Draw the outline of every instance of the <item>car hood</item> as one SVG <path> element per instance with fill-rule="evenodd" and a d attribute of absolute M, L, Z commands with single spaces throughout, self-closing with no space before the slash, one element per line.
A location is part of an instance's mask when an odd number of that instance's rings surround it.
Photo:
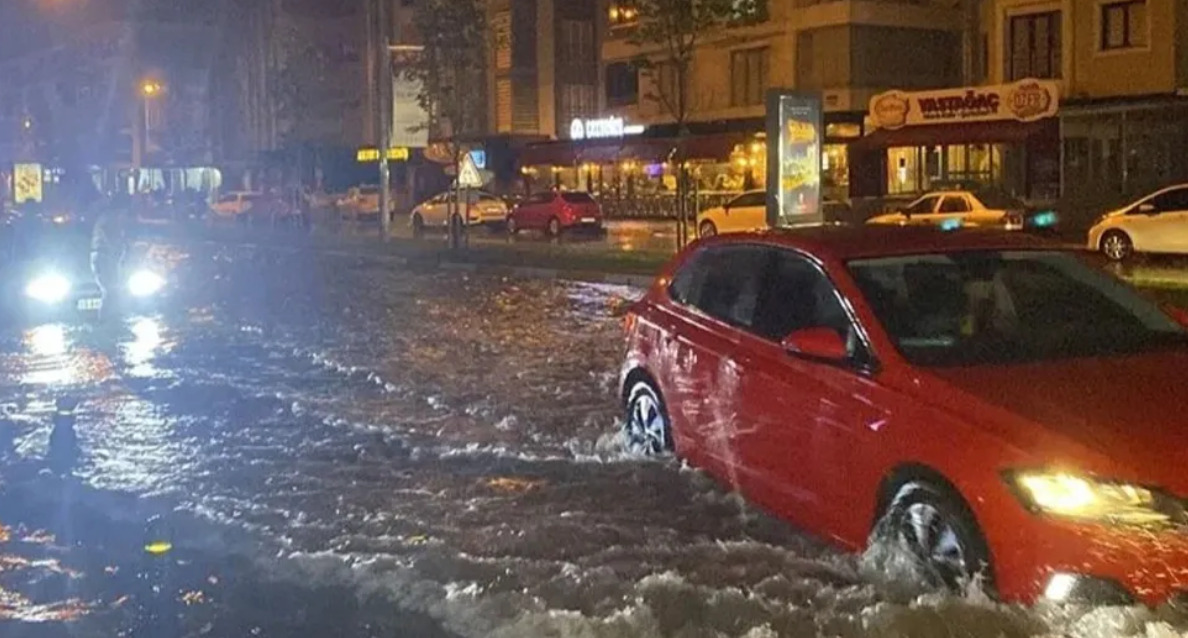
<path fill-rule="evenodd" d="M 1067 444 L 1085 448 L 1147 481 L 1156 482 L 1183 495 L 1188 495 L 1188 475 L 1183 472 L 1188 462 L 1188 373 L 1188 351 L 1106 358 L 1080 359 L 1036 364 L 929 369 L 929 373 L 944 384 L 1009 413 L 1014 418 L 999 419 L 1000 434 L 1027 453 L 1054 455 L 1049 462 L 1084 460 L 1065 457 L 1076 452 Z M 1094 468 L 1090 471 L 1113 471 L 1112 467 Z"/>

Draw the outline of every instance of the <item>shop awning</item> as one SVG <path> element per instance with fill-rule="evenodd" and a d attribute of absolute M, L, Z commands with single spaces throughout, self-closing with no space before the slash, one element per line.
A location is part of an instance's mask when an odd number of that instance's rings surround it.
<path fill-rule="evenodd" d="M 676 138 L 666 138 L 627 137 L 621 139 L 593 142 L 556 141 L 526 145 L 519 153 L 519 165 L 524 166 L 552 165 L 557 166 L 571 166 L 581 163 L 607 164 L 625 161 L 656 163 L 667 161 L 678 143 Z M 691 135 L 685 139 L 685 156 L 691 160 L 707 160 L 728 161 L 735 147 L 756 140 L 754 134 L 741 132 Z"/>
<path fill-rule="evenodd" d="M 597 143 L 565 141 L 559 141 L 528 145 L 519 152 L 519 164 L 523 166 L 537 166 L 541 165 L 564 166 L 571 166 L 582 163 L 609 164 L 627 160 L 651 163 L 665 161 L 673 146 L 673 141 L 664 139 L 627 138 Z"/>
<path fill-rule="evenodd" d="M 1059 135 L 1058 121 L 1054 118 L 1032 122 L 1006 121 L 944 124 L 921 126 L 909 126 L 898 129 L 880 129 L 858 140 L 856 144 L 869 148 L 909 147 L 959 144 L 1024 143 L 1032 138 L 1046 136 L 1057 139 Z"/>

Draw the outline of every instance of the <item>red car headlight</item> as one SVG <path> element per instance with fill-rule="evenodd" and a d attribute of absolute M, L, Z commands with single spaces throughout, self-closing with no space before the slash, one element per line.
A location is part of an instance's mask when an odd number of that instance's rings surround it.
<path fill-rule="evenodd" d="M 1184 516 L 1183 507 L 1177 500 L 1151 488 L 1120 482 L 1104 481 L 1086 476 L 1061 472 L 1019 472 L 1007 474 L 1007 479 L 1016 494 L 1027 508 L 1035 512 L 1058 517 L 1100 523 L 1143 526 L 1160 525 L 1181 522 Z"/>

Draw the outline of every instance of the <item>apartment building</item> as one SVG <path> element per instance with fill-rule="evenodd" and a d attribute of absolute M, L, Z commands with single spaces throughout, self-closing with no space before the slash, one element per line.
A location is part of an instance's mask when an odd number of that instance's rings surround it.
<path fill-rule="evenodd" d="M 1188 144 L 1188 3 L 1181 0 L 997 0 L 985 3 L 982 14 L 989 82 L 1006 82 L 1025 77 L 1050 79 L 1060 87 L 1061 201 L 1068 210 L 1087 219 L 1124 200 L 1176 181 L 1188 181 L 1188 157 L 1183 150 Z"/>
<path fill-rule="evenodd" d="M 927 89 L 961 84 L 964 13 L 947 0 L 794 0 L 739 3 L 740 12 L 730 24 L 702 36 L 693 55 L 686 90 L 686 109 L 671 109 L 676 80 L 661 48 L 633 42 L 638 15 L 631 0 L 604 0 L 600 3 L 598 91 L 595 116 L 560 127 L 557 143 L 532 147 L 521 157 L 525 175 L 532 181 L 621 192 L 671 191 L 674 177 L 664 164 L 672 157 L 676 111 L 687 110 L 682 154 L 694 164 L 701 192 L 734 192 L 764 186 L 764 96 L 770 87 L 820 92 L 825 112 L 824 187 L 827 197 L 848 198 L 851 188 L 851 156 L 854 143 L 863 138 L 869 98 L 888 89 Z M 636 62 L 642 57 L 656 61 L 643 70 Z"/>
<path fill-rule="evenodd" d="M 492 97 L 488 120 L 491 124 L 492 133 L 553 138 L 562 136 L 573 119 L 590 117 L 598 111 L 598 64 L 597 33 L 598 4 L 589 0 L 488 0 L 488 5 L 492 44 L 489 93 Z"/>

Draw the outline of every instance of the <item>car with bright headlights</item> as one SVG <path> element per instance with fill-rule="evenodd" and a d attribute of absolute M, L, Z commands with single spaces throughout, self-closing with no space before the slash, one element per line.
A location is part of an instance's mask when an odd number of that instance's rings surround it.
<path fill-rule="evenodd" d="M 782 518 L 875 560 L 902 557 L 927 584 L 958 590 L 975 583 L 1002 599 L 1158 604 L 1188 595 L 1188 392 L 1188 313 L 1157 304 L 1082 258 L 1026 233 L 907 227 L 833 225 L 700 239 L 676 256 L 624 318 L 627 346 L 620 387 L 626 415 L 620 435 L 628 450 L 647 455 L 676 454 Z"/>
<path fill-rule="evenodd" d="M 26 232 L 14 235 L 6 234 L 0 267 L 0 292 L 4 301 L 3 306 L 9 320 L 39 320 L 88 318 L 97 314 L 105 303 L 118 303 L 122 308 L 143 309 L 153 306 L 166 291 L 167 279 L 163 271 L 134 257 L 126 259 L 120 269 L 115 288 L 110 290 L 106 300 L 91 271 L 86 233 L 62 232 Z"/>

